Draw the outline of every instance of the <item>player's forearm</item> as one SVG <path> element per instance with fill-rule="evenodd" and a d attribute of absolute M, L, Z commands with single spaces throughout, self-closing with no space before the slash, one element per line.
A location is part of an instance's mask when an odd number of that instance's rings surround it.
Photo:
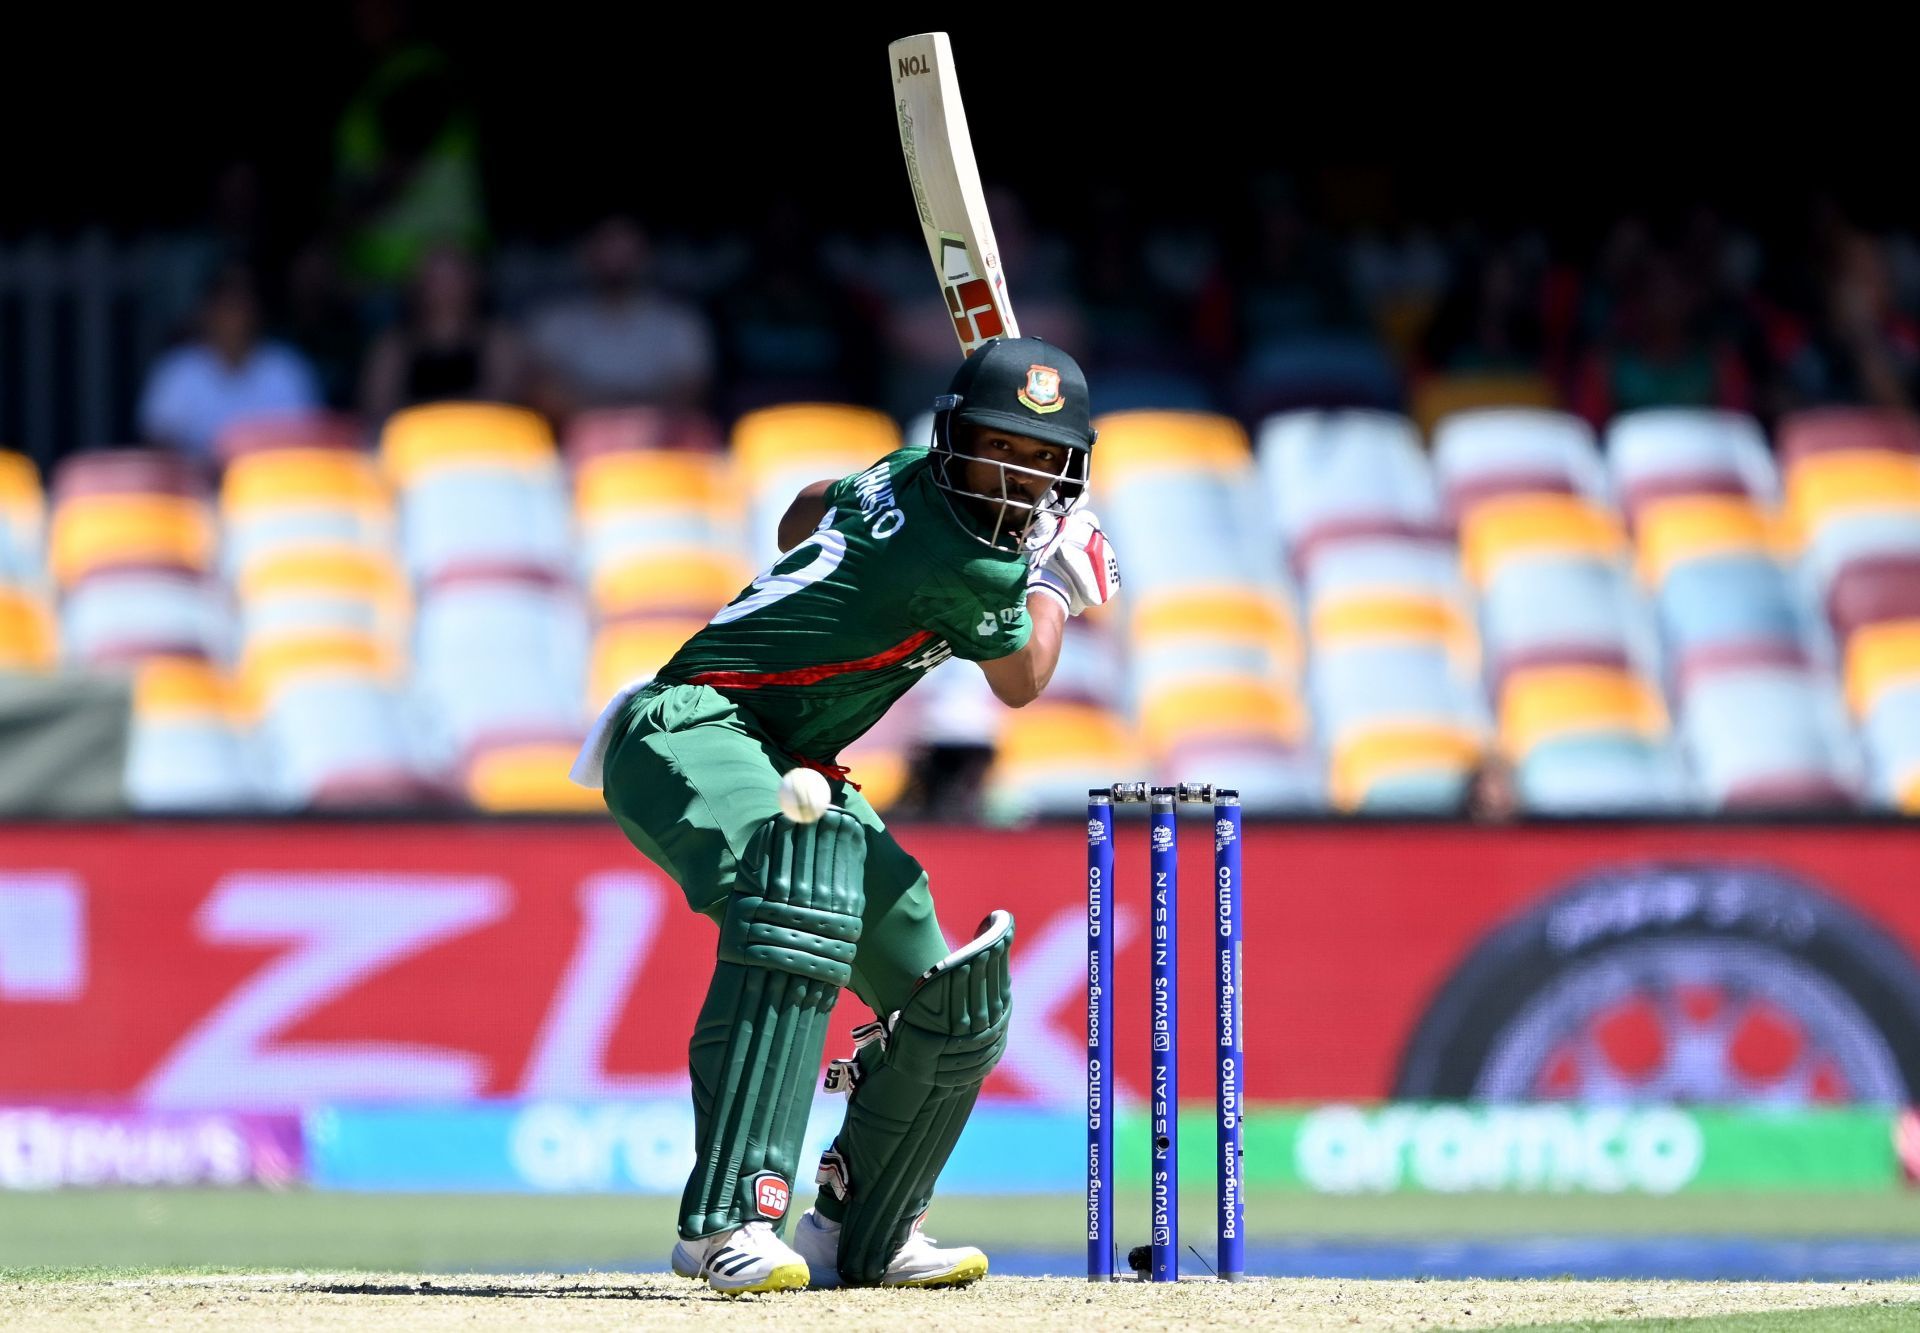
<path fill-rule="evenodd" d="M 1037 593 L 1029 596 L 1027 606 L 1032 622 L 1032 628 L 1027 644 L 1018 652 L 982 665 L 997 699 L 1013 707 L 1022 707 L 1038 698 L 1048 685 L 1058 664 L 1067 616 L 1058 598 L 1050 593 Z"/>

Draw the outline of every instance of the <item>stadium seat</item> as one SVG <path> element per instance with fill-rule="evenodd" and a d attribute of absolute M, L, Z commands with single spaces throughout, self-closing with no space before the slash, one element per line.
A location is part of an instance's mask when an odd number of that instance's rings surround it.
<path fill-rule="evenodd" d="M 1764 511 L 1742 497 L 1696 495 L 1663 499 L 1643 505 L 1636 524 L 1635 543 L 1642 578 L 1650 588 L 1659 588 L 1676 565 L 1713 557 L 1736 556 L 1772 557 L 1778 549 L 1776 530 Z"/>
<path fill-rule="evenodd" d="M 1261 424 L 1256 438 L 1259 477 L 1285 549 L 1302 572 L 1308 567 L 1303 556 L 1336 537 L 1351 540 L 1375 533 L 1440 529 L 1444 516 L 1432 471 L 1410 421 L 1399 415 L 1377 411 L 1296 411 L 1270 417 Z"/>
<path fill-rule="evenodd" d="M 1911 814 L 1920 812 L 1920 733 L 1920 682 L 1909 679 L 1887 689 L 1876 697 L 1871 710 L 1862 721 L 1861 737 L 1869 762 L 1870 789 L 1877 804 Z"/>
<path fill-rule="evenodd" d="M 1450 415 L 1482 409 L 1509 408 L 1548 410 L 1561 407 L 1560 395 L 1549 380 L 1542 376 L 1517 373 L 1460 373 L 1422 376 L 1413 386 L 1410 414 L 1423 438 L 1430 438 L 1439 422 Z"/>
<path fill-rule="evenodd" d="M 1675 497 L 1717 495 L 1743 496 L 1764 509 L 1779 503 L 1780 477 L 1759 422 L 1748 414 L 1714 409 L 1659 408 L 1625 412 L 1608 423 L 1605 434 L 1605 454 L 1615 489 L 1630 520 L 1637 523 L 1639 512 L 1652 502 Z"/>
<path fill-rule="evenodd" d="M 1487 712 L 1477 673 L 1465 674 L 1440 644 L 1361 644 L 1353 646 L 1315 649 L 1308 666 L 1314 729 L 1330 751 L 1352 738 L 1381 728 L 1406 726 L 1485 733 Z"/>
<path fill-rule="evenodd" d="M 379 453 L 381 462 L 396 490 L 410 489 L 437 472 L 449 469 L 463 471 L 477 468 L 503 470 L 522 468 L 540 475 L 559 463 L 550 428 L 538 414 L 522 408 L 482 402 L 439 402 L 408 408 L 391 415 L 380 432 Z"/>
<path fill-rule="evenodd" d="M 474 570 L 522 570 L 571 575 L 576 565 L 576 544 L 563 474 L 556 462 L 541 465 L 500 467 L 487 464 L 445 464 L 421 475 L 400 493 L 402 561 L 416 582 L 423 583 Z"/>
<path fill-rule="evenodd" d="M 135 672 L 124 787 L 131 809 L 143 813 L 244 811 L 260 806 L 262 795 L 242 728 L 236 725 L 231 685 L 218 668 L 200 659 L 163 657 L 145 659 Z"/>
<path fill-rule="evenodd" d="M 164 568 L 202 575 L 211 570 L 216 548 L 216 528 L 207 505 L 199 499 L 167 494 L 102 494 L 77 496 L 57 503 L 53 514 L 49 544 L 49 568 L 60 588 L 69 589 L 85 577 L 109 570 Z"/>
<path fill-rule="evenodd" d="M 1291 749 L 1300 745 L 1306 736 L 1306 718 L 1299 698 L 1278 682 L 1255 675 L 1222 673 L 1169 680 L 1142 699 L 1139 706 L 1140 730 L 1150 755 L 1158 757 L 1203 740 L 1216 744 L 1257 741 Z"/>
<path fill-rule="evenodd" d="M 171 496 L 197 500 L 207 500 L 210 488 L 204 466 L 192 457 L 170 449 L 151 448 L 89 449 L 64 456 L 52 473 L 52 503 L 55 508 L 80 497 L 124 496 Z"/>
<path fill-rule="evenodd" d="M 602 792 L 573 783 L 567 776 L 578 751 L 578 741 L 537 740 L 486 746 L 469 758 L 464 767 L 463 784 L 466 797 L 475 808 L 488 813 L 520 812 L 531 813 L 600 812 L 606 808 Z"/>
<path fill-rule="evenodd" d="M 1433 460 L 1447 511 L 1462 524 L 1481 503 L 1505 496 L 1562 494 L 1576 496 L 1603 510 L 1611 508 L 1611 490 L 1592 430 L 1581 418 L 1562 412 L 1509 408 L 1476 410 L 1449 415 L 1435 426 L 1432 438 Z"/>
<path fill-rule="evenodd" d="M 1920 420 L 1907 413 L 1883 409 L 1838 406 L 1798 410 L 1785 415 L 1776 426 L 1777 450 L 1783 470 L 1790 472 L 1805 460 L 1822 453 L 1881 450 L 1920 455 Z"/>
<path fill-rule="evenodd" d="M 1638 813 L 1659 815 L 1685 808 L 1689 800 L 1684 777 L 1669 750 L 1657 742 L 1631 735 L 1604 734 L 1563 737 L 1536 745 L 1517 766 L 1516 784 L 1522 808 L 1532 814 L 1569 816 Z"/>
<path fill-rule="evenodd" d="M 649 680 L 705 622 L 694 617 L 638 618 L 603 624 L 593 640 L 587 700 L 588 712 L 596 716 L 600 708 L 626 685 Z"/>
<path fill-rule="evenodd" d="M 1848 450 L 1811 455 L 1793 466 L 1786 474 L 1786 516 L 1791 537 L 1800 548 L 1812 543 L 1824 527 L 1868 514 L 1883 513 L 1920 516 L 1920 457 L 1897 452 Z"/>
<path fill-rule="evenodd" d="M 1537 748 L 1550 742 L 1585 736 L 1625 737 L 1654 743 L 1665 738 L 1667 727 L 1665 710 L 1660 698 L 1644 681 L 1627 671 L 1599 666 L 1541 666 L 1513 671 L 1504 681 L 1498 700 L 1501 746 L 1510 758 L 1523 762 Z"/>
<path fill-rule="evenodd" d="M 1829 623 L 1841 643 L 1863 627 L 1893 620 L 1920 619 L 1920 554 L 1902 557 L 1871 557 L 1853 561 L 1841 567 L 1828 590 L 1826 608 Z"/>
<path fill-rule="evenodd" d="M 1145 750 L 1120 715 L 1091 705 L 1054 702 L 1044 697 L 1020 711 L 1019 725 L 1005 728 L 987 780 L 984 801 L 989 817 L 1000 823 L 1036 817 L 1084 815 L 1087 789 L 1113 783 L 1125 775 L 1150 771 Z"/>
<path fill-rule="evenodd" d="M 272 803 L 293 809 L 368 808 L 442 804 L 448 792 L 420 762 L 417 729 L 398 692 L 382 676 L 338 662 L 326 669 L 284 672 L 267 697 L 255 727 L 264 778 Z"/>
<path fill-rule="evenodd" d="M 1843 522 L 1825 524 L 1801 553 L 1798 568 L 1802 586 L 1815 606 L 1825 609 L 1834 582 L 1845 568 L 1860 561 L 1883 559 L 1920 559 L 1920 514 L 1896 509 L 1848 515 Z"/>
<path fill-rule="evenodd" d="M 1800 805 L 1824 796 L 1824 804 L 1846 803 L 1852 780 L 1851 747 L 1837 693 L 1829 682 L 1803 670 L 1764 667 L 1715 671 L 1689 684 L 1679 718 L 1679 735 L 1709 807 L 1724 810 Z"/>
<path fill-rule="evenodd" d="M 239 679 L 247 715 L 259 716 L 276 706 L 281 694 L 308 684 L 339 680 L 366 681 L 386 690 L 398 687 L 403 678 L 402 665 L 390 646 L 371 634 L 352 629 L 320 627 L 300 633 L 279 634 L 247 644 L 240 659 Z"/>
<path fill-rule="evenodd" d="M 223 663 L 231 658 L 237 644 L 229 598 L 217 582 L 200 574 L 171 570 L 109 569 L 85 577 L 67 590 L 60 607 L 62 654 L 70 662 L 94 666 L 135 660 L 152 655 L 195 657 Z"/>
<path fill-rule="evenodd" d="M 57 657 L 56 633 L 51 613 L 41 598 L 30 589 L 0 584 L 0 671 L 41 671 L 53 668 Z"/>
<path fill-rule="evenodd" d="M 569 584 L 540 578 L 460 577 L 431 585 L 420 595 L 416 623 L 413 692 L 425 714 L 431 766 L 453 770 L 486 745 L 504 741 L 578 739 L 587 680 L 589 634 L 585 607 Z"/>
<path fill-rule="evenodd" d="M 668 551 L 613 562 L 593 572 L 590 589 L 593 610 L 600 619 L 665 615 L 698 616 L 704 620 L 739 595 L 753 574 L 733 556 L 702 547 Z"/>
<path fill-rule="evenodd" d="M 654 451 L 596 455 L 583 462 L 575 471 L 575 502 L 582 572 L 590 581 L 612 567 L 652 556 L 693 550 L 725 566 L 733 586 L 719 606 L 746 582 L 742 509 L 738 486 L 724 455 Z"/>
<path fill-rule="evenodd" d="M 890 417 L 869 408 L 824 404 L 796 404 L 761 408 L 743 414 L 733 426 L 730 443 L 731 457 L 747 504 L 746 556 L 753 568 L 765 568 L 779 553 L 778 522 L 797 493 L 805 486 L 822 479 L 839 479 L 861 471 L 902 446 L 898 429 Z"/>
<path fill-rule="evenodd" d="M 1549 557 L 1506 562 L 1481 592 L 1480 631 L 1493 679 L 1497 682 L 1514 670 L 1529 666 L 1590 662 L 1608 663 L 1657 677 L 1661 668 L 1657 628 L 1634 583 L 1616 563 L 1591 559 Z"/>
<path fill-rule="evenodd" d="M 626 453 L 670 451 L 715 454 L 725 452 L 725 438 L 717 422 L 699 410 L 643 406 L 586 409 L 573 415 L 566 427 L 563 450 L 568 463 L 576 468 L 595 458 Z"/>
<path fill-rule="evenodd" d="M 362 422 L 348 414 L 328 412 L 298 412 L 248 416 L 226 424 L 215 443 L 215 455 L 229 471 L 235 462 L 257 454 L 297 450 L 327 450 L 359 454 L 370 444 L 369 434 Z"/>
<path fill-rule="evenodd" d="M 1482 738 L 1469 728 L 1430 723 L 1377 726 L 1355 731 L 1335 743 L 1331 750 L 1329 789 L 1330 801 L 1338 810 L 1374 813 L 1446 813 L 1459 809 L 1471 774 L 1482 753 Z"/>
<path fill-rule="evenodd" d="M 1890 690 L 1920 682 L 1920 620 L 1901 620 L 1876 623 L 1861 628 L 1847 642 L 1844 659 L 1846 699 L 1853 716 L 1862 720 L 1871 712 L 1880 698 Z"/>
<path fill-rule="evenodd" d="M 1689 656 L 1738 646 L 1779 645 L 1803 654 L 1805 637 L 1802 620 L 1784 570 L 1768 556 L 1734 554 L 1695 559 L 1674 566 L 1658 586 L 1654 598 L 1666 644 L 1684 674 Z"/>
<path fill-rule="evenodd" d="M 410 593 L 403 573 L 388 555 L 357 545 L 318 545 L 285 548 L 260 558 L 241 575 L 235 587 L 239 607 L 242 643 L 253 649 L 277 637 L 298 636 L 317 631 L 344 630 L 367 634 L 389 649 L 397 661 L 405 657 L 410 615 Z"/>
<path fill-rule="evenodd" d="M 16 453 L 0 449 L 0 584 L 36 578 L 42 570 L 46 504 L 38 473 L 30 459 Z"/>
<path fill-rule="evenodd" d="M 1527 494 L 1490 499 L 1473 507 L 1461 522 L 1460 541 L 1462 568 L 1472 585 L 1484 590 L 1508 564 L 1550 558 L 1582 558 L 1605 563 L 1621 560 L 1626 550 L 1624 535 L 1611 513 L 1578 498 L 1553 494 Z"/>

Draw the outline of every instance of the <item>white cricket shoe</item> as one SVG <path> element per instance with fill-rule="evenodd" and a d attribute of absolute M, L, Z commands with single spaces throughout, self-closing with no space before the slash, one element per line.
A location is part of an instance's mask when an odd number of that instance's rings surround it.
<path fill-rule="evenodd" d="M 921 1231 L 917 1219 L 908 1237 L 894 1255 L 879 1285 L 886 1287 L 928 1287 L 959 1286 L 979 1280 L 988 1272 L 988 1259 L 981 1250 L 968 1246 L 942 1247 Z M 808 1208 L 796 1226 L 794 1249 L 804 1258 L 811 1275 L 809 1285 L 816 1289 L 837 1287 L 841 1284 L 836 1262 L 841 1226 Z"/>
<path fill-rule="evenodd" d="M 692 1241 L 676 1241 L 671 1258 L 673 1272 L 691 1279 L 704 1279 L 711 1289 L 727 1296 L 806 1288 L 809 1283 L 809 1264 L 781 1240 L 768 1222 L 755 1220 L 735 1229 Z"/>

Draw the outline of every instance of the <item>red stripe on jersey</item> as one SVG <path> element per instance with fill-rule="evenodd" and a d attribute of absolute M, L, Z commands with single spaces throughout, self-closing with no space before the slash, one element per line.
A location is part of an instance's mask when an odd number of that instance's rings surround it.
<path fill-rule="evenodd" d="M 702 672 L 687 678 L 690 684 L 739 689 L 753 689 L 769 686 L 808 685 L 845 673 L 879 669 L 899 663 L 935 637 L 930 631 L 921 631 L 899 644 L 865 658 L 852 661 L 825 664 L 780 672 L 764 673 L 725 671 Z"/>

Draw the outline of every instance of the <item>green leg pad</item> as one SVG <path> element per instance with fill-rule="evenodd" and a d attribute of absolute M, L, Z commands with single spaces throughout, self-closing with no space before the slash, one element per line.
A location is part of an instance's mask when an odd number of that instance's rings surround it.
<path fill-rule="evenodd" d="M 754 832 L 721 923 L 717 965 L 690 1044 L 689 1061 L 695 1109 L 697 1164 L 683 1194 L 679 1230 L 685 1239 L 703 1237 L 757 1219 L 784 1222 L 833 1005 L 848 980 L 862 923 L 865 835 L 857 819 L 831 808 L 816 823 L 802 825 L 777 816 Z"/>
<path fill-rule="evenodd" d="M 820 1208 L 842 1222 L 838 1264 L 841 1281 L 851 1285 L 876 1285 L 930 1201 L 934 1185 L 964 1127 L 979 1091 L 1005 1048 L 1011 1005 L 1009 953 L 1014 927 L 1010 914 L 995 911 L 977 938 L 927 971 L 882 1040 L 861 1046 L 854 1058 L 854 1084 L 843 1129 L 822 1162 Z"/>

